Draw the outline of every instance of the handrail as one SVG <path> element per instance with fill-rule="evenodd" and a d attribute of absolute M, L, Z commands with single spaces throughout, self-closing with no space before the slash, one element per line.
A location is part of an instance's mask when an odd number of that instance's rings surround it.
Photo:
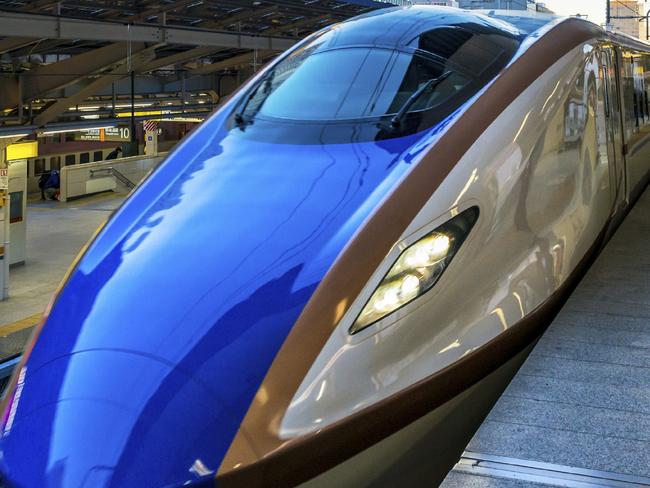
<path fill-rule="evenodd" d="M 126 176 L 118 170 L 113 167 L 108 167 L 106 168 L 91 169 L 89 170 L 91 177 L 95 177 L 95 173 L 104 172 L 108 172 L 118 180 L 122 184 L 129 189 L 135 188 L 136 184 L 132 181 Z"/>
<path fill-rule="evenodd" d="M 6 388 L 9 383 L 12 374 L 14 369 L 19 363 L 22 357 L 21 355 L 17 355 L 8 359 L 7 359 L 0 363 L 0 398 L 3 398 L 6 392 Z"/>
<path fill-rule="evenodd" d="M 156 155 L 142 155 L 132 156 L 111 160 L 98 161 L 81 164 L 71 165 L 62 167 L 60 176 L 61 184 L 60 200 L 64 201 L 103 191 L 132 191 L 142 179 L 162 162 L 168 153 L 164 152 Z"/>
<path fill-rule="evenodd" d="M 8 377 L 12 374 L 14 367 L 19 363 L 22 356 L 20 354 L 15 356 L 0 363 L 0 380 L 4 379 Z"/>

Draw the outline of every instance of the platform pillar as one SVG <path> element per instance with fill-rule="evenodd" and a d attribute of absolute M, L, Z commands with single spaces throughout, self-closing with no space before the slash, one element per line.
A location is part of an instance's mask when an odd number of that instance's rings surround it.
<path fill-rule="evenodd" d="M 8 166 L 6 158 L 6 148 L 0 146 L 0 300 L 6 300 L 9 296 L 9 250 L 10 240 L 9 236 L 10 228 L 10 207 L 8 187 Z"/>
<path fill-rule="evenodd" d="M 158 122 L 153 120 L 146 120 L 143 124 L 145 135 L 145 154 L 149 156 L 154 156 L 158 154 Z"/>

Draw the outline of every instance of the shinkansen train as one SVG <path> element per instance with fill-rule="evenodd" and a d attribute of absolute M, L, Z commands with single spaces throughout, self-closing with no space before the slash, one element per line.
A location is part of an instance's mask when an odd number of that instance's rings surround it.
<path fill-rule="evenodd" d="M 299 43 L 256 74 L 168 157 L 99 231 L 68 274 L 16 370 L 4 400 L 0 455 L 0 471 L 6 486 L 32 487 L 305 486 L 434 486 L 441 481 L 484 416 L 647 182 L 650 168 L 648 89 L 650 46 L 627 37 L 611 34 L 584 20 L 415 6 L 379 10 L 321 30 Z"/>

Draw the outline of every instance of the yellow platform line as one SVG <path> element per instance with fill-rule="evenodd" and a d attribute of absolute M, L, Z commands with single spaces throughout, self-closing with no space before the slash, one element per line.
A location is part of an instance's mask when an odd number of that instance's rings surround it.
<path fill-rule="evenodd" d="M 32 327 L 38 324 L 42 317 L 42 313 L 38 313 L 22 319 L 12 323 L 0 326 L 0 337 L 5 337 L 9 335 L 19 331 L 27 328 Z"/>

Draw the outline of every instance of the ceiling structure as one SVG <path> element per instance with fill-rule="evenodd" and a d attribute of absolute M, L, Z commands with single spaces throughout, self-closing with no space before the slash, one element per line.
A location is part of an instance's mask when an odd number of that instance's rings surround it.
<path fill-rule="evenodd" d="M 72 126 L 90 126 L 126 115 L 131 116 L 131 103 L 137 108 L 134 117 L 145 118 L 154 112 L 168 114 L 203 114 L 209 112 L 219 99 L 264 63 L 305 36 L 325 26 L 386 5 L 371 0 L 14 0 L 0 0 L 0 137 Z"/>

